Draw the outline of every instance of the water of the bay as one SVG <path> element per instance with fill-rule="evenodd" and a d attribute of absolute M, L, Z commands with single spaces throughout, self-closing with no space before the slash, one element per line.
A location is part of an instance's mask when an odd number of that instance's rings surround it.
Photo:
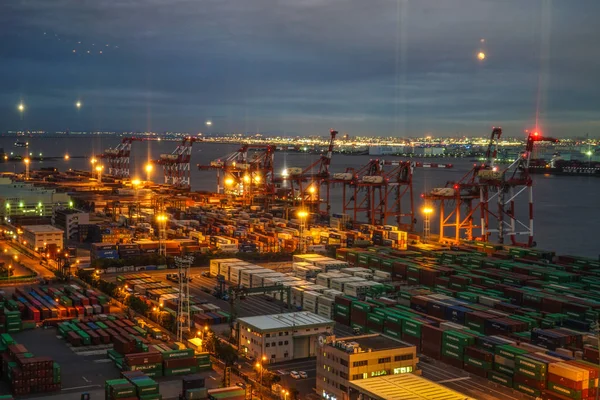
<path fill-rule="evenodd" d="M 535 175 L 534 179 L 535 221 L 534 232 L 538 248 L 552 250 L 560 254 L 569 254 L 596 257 L 600 255 L 600 238 L 596 231 L 600 222 L 600 179 L 591 177 L 567 177 L 544 175 Z M 66 153 L 72 157 L 67 161 L 63 159 L 49 161 L 33 162 L 30 168 L 55 167 L 61 170 L 71 169 L 91 169 L 90 158 L 75 158 L 81 156 L 89 157 L 93 154 L 100 154 L 104 149 L 116 146 L 121 139 L 116 137 L 18 138 L 23 142 L 29 142 L 28 149 L 14 147 L 15 137 L 0 137 L 0 146 L 7 154 L 23 155 L 28 151 L 35 157 L 41 153 L 45 157 L 63 157 Z M 413 178 L 414 195 L 418 221 L 417 229 L 422 229 L 422 219 L 419 211 L 423 204 L 419 195 L 437 187 L 443 187 L 447 181 L 458 180 L 470 170 L 472 163 L 469 159 L 436 159 L 431 161 L 455 164 L 453 169 L 416 169 Z M 195 164 L 204 164 L 235 151 L 240 145 L 229 144 L 195 143 L 193 148 L 191 178 L 192 190 L 216 190 L 216 176 L 214 171 L 199 171 Z M 144 166 L 148 160 L 158 159 L 160 154 L 171 153 L 178 143 L 173 141 L 147 141 L 133 143 L 130 168 L 132 177 L 145 178 Z M 275 157 L 276 173 L 280 173 L 285 167 L 306 166 L 319 159 L 319 155 L 277 152 Z M 360 168 L 374 156 L 352 156 L 334 154 L 331 172 L 344 172 L 347 167 Z M 332 212 L 341 212 L 342 195 L 341 188 L 333 188 L 332 193 Z M 0 165 L 0 171 L 21 172 L 25 169 L 23 163 L 8 162 Z M 162 182 L 162 171 L 156 166 L 150 177 L 155 182 Z M 438 232 L 436 216 L 432 220 L 432 233 Z M 391 160 L 397 157 L 382 157 Z"/>

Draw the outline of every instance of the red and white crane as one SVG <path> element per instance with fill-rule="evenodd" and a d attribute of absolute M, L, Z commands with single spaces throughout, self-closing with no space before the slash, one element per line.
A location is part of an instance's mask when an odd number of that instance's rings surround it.
<path fill-rule="evenodd" d="M 114 148 L 107 149 L 98 157 L 107 161 L 108 167 L 108 173 L 112 176 L 119 178 L 130 178 L 130 167 L 129 169 L 130 162 L 131 146 L 134 141 L 140 141 L 145 140 L 142 138 L 128 137 L 122 139 L 121 143 Z"/>
<path fill-rule="evenodd" d="M 185 137 L 171 154 L 161 154 L 159 159 L 154 162 L 163 167 L 164 179 L 164 184 L 169 185 L 177 189 L 184 190 L 191 190 L 191 173 L 190 166 L 192 150 L 192 145 L 197 139 L 193 137 Z"/>

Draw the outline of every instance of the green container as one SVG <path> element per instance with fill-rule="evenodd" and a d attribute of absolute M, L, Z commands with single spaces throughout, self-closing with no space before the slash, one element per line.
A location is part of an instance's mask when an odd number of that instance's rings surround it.
<path fill-rule="evenodd" d="M 532 371 L 539 372 L 545 374 L 547 371 L 547 364 L 543 362 L 536 360 L 530 358 L 524 355 L 520 355 L 515 358 L 515 366 L 518 367 L 525 368 Z"/>
<path fill-rule="evenodd" d="M 147 394 L 145 395 L 140 395 L 139 398 L 141 400 L 162 400 L 162 395 L 160 394 Z"/>
<path fill-rule="evenodd" d="M 495 350 L 495 354 L 499 355 L 506 358 L 514 361 L 516 357 L 520 355 L 526 354 L 529 352 L 528 351 L 509 345 L 499 345 L 501 346 L 496 346 Z"/>
<path fill-rule="evenodd" d="M 147 378 L 149 379 L 139 380 L 137 379 L 132 382 L 136 388 L 138 396 L 154 394 L 159 394 L 159 385 L 153 379 Z"/>
<path fill-rule="evenodd" d="M 163 370 L 164 376 L 172 376 L 185 375 L 195 373 L 198 371 L 198 367 L 194 366 L 190 367 L 178 368 L 169 369 L 165 369 Z"/>
<path fill-rule="evenodd" d="M 61 381 L 61 372 L 60 367 L 58 363 L 54 362 L 53 365 L 53 383 L 60 383 Z"/>
<path fill-rule="evenodd" d="M 441 354 L 447 357 L 456 359 L 461 360 L 463 360 L 463 353 L 451 349 L 443 348 Z"/>
<path fill-rule="evenodd" d="M 198 388 L 196 389 L 188 389 L 185 394 L 185 399 L 190 400 L 198 400 L 203 399 L 201 400 L 207 399 L 208 395 L 207 391 L 209 390 L 206 388 Z"/>
<path fill-rule="evenodd" d="M 572 399 L 577 400 L 581 400 L 582 396 L 582 392 L 548 381 L 547 384 L 548 389 L 552 390 L 552 391 L 561 395 L 566 396 Z"/>
<path fill-rule="evenodd" d="M 527 386 L 521 383 L 515 382 L 514 381 L 513 388 L 515 389 L 530 396 L 535 397 L 540 397 L 542 392 L 538 389 Z"/>
<path fill-rule="evenodd" d="M 510 376 L 514 375 L 514 369 L 504 365 L 496 363 L 494 363 L 493 369 L 498 372 L 509 375 Z"/>
<path fill-rule="evenodd" d="M 464 347 L 452 342 L 443 342 L 442 345 L 442 349 L 445 349 L 443 348 L 450 350 L 463 353 L 464 351 Z"/>
<path fill-rule="evenodd" d="M 525 368 L 524 367 L 515 365 L 515 374 L 519 374 L 531 379 L 537 380 L 538 381 L 542 381 L 547 379 L 547 376 L 545 372 L 536 371 Z"/>
<path fill-rule="evenodd" d="M 114 399 L 133 397 L 136 395 L 135 388 L 131 383 L 127 382 L 128 383 L 121 383 L 113 385 L 108 386 L 107 390 L 107 394 Z"/>
<path fill-rule="evenodd" d="M 464 363 L 472 366 L 480 368 L 486 370 L 492 370 L 493 363 L 489 362 L 483 361 L 470 356 L 464 356 Z"/>
<path fill-rule="evenodd" d="M 383 331 L 384 334 L 395 338 L 401 340 L 402 336 L 401 332 L 394 331 L 387 328 L 384 328 Z"/>
<path fill-rule="evenodd" d="M 0 334 L 0 339 L 3 344 L 9 346 L 7 345 L 12 345 L 16 343 L 12 337 L 11 335 L 4 333 L 2 334 Z"/>
<path fill-rule="evenodd" d="M 487 375 L 489 380 L 500 384 L 504 386 L 512 388 L 513 384 L 513 382 L 512 377 L 495 371 L 488 371 Z"/>
<path fill-rule="evenodd" d="M 161 351 L 163 359 L 172 359 L 189 358 L 194 356 L 194 350 L 192 349 L 183 349 L 181 350 L 165 351 Z"/>
<path fill-rule="evenodd" d="M 451 342 L 463 347 L 465 347 L 470 345 L 474 345 L 475 341 L 475 338 L 469 335 L 466 335 L 456 331 L 448 330 L 443 332 L 443 342 Z"/>

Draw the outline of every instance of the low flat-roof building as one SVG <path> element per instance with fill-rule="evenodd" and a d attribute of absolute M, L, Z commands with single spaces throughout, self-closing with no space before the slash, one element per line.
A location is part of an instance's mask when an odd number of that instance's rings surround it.
<path fill-rule="evenodd" d="M 268 363 L 315 356 L 319 347 L 319 336 L 326 336 L 332 333 L 335 322 L 322 316 L 309 312 L 294 312 L 290 313 L 238 318 L 239 347 L 248 355 L 258 359 L 266 356 Z"/>
<path fill-rule="evenodd" d="M 418 359 L 415 346 L 380 334 L 373 334 L 341 338 L 329 337 L 324 340 L 317 355 L 317 376 L 316 385 L 317 393 L 324 398 L 332 400 L 349 400 L 349 383 L 353 381 L 369 380 L 376 377 L 390 375 L 409 374 L 416 371 Z"/>
<path fill-rule="evenodd" d="M 34 250 L 41 249 L 51 245 L 56 245 L 56 248 L 61 249 L 63 248 L 63 239 L 64 231 L 50 225 L 30 225 L 21 227 L 23 232 L 20 239 L 22 244 Z"/>
<path fill-rule="evenodd" d="M 404 400 L 408 399 L 415 400 L 474 400 L 472 398 L 414 374 L 406 374 L 402 375 L 397 375 L 383 376 L 366 380 L 353 381 L 349 383 L 350 391 L 350 400 Z"/>

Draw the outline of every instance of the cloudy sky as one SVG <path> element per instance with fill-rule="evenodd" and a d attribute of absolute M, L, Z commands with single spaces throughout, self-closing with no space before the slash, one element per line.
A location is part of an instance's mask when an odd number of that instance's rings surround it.
<path fill-rule="evenodd" d="M 491 125 L 501 125 L 512 137 L 536 125 L 555 136 L 600 135 L 600 51 L 598 47 L 600 4 L 598 0 L 27 0 L 0 0 L 0 131 L 19 129 L 151 130 L 206 131 L 205 120 L 213 120 L 212 132 L 279 132 L 293 134 L 326 133 L 330 127 L 355 135 L 415 136 L 430 132 L 436 135 L 487 134 Z M 22 116 L 16 108 L 21 100 L 26 108 Z M 486 52 L 486 60 L 477 60 L 478 51 Z M 77 112 L 75 102 L 81 100 L 83 107 Z"/>

